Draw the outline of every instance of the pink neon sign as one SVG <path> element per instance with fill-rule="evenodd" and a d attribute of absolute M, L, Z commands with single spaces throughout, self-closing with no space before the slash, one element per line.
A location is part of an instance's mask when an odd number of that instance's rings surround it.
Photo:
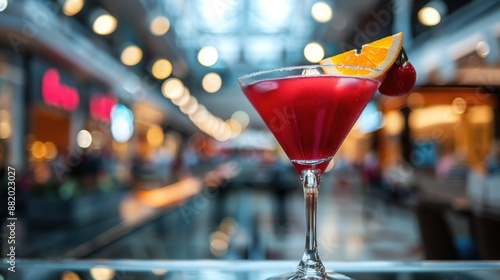
<path fill-rule="evenodd" d="M 114 96 L 97 94 L 92 96 L 90 102 L 90 113 L 93 118 L 97 120 L 105 121 L 109 121 L 111 117 L 111 112 L 113 107 L 117 104 L 117 100 Z"/>
<path fill-rule="evenodd" d="M 44 102 L 48 105 L 64 109 L 68 111 L 73 111 L 78 108 L 79 102 L 79 95 L 77 89 L 68 85 L 62 83 L 58 70 L 54 68 L 49 68 L 44 74 L 42 78 L 42 97 Z"/>

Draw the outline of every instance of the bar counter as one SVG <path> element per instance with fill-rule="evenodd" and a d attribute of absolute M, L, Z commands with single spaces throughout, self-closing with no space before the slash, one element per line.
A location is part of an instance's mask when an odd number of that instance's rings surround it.
<path fill-rule="evenodd" d="M 223 280 L 240 279 L 253 280 L 263 280 L 270 276 L 293 272 L 297 265 L 297 261 L 232 261 L 210 260 L 181 261 L 157 260 L 53 260 L 16 260 L 15 267 L 15 272 L 7 271 L 10 265 L 5 259 L 1 266 L 0 275 L 5 279 L 35 280 L 72 279 L 122 280 L 173 279 L 192 280 L 199 279 L 208 280 L 212 279 Z M 324 262 L 327 270 L 344 274 L 358 280 L 418 280 L 422 279 L 431 280 L 489 280 L 500 279 L 500 262 L 416 262 L 373 261 L 375 262 Z"/>

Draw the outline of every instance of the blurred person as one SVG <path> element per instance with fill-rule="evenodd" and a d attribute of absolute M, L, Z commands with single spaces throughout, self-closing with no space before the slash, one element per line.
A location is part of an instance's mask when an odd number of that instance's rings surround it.
<path fill-rule="evenodd" d="M 449 151 L 441 155 L 438 160 L 435 168 L 436 178 L 441 181 L 445 180 L 447 176 L 452 168 L 455 162 L 455 156 L 453 152 Z"/>
<path fill-rule="evenodd" d="M 468 167 L 467 160 L 467 156 L 466 152 L 462 149 L 455 149 L 453 144 L 448 145 L 444 145 L 442 148 L 442 152 L 436 164 L 435 171 L 437 179 L 441 181 L 464 181 L 466 176 Z"/>
<path fill-rule="evenodd" d="M 382 173 L 378 157 L 376 151 L 372 150 L 364 157 L 362 169 L 364 185 L 363 183 L 363 192 L 366 193 L 370 192 L 370 190 L 380 189 L 382 182 Z"/>
<path fill-rule="evenodd" d="M 363 207 L 363 216 L 366 218 L 374 218 L 374 213 L 377 213 L 377 209 L 384 206 L 378 207 L 377 200 L 387 201 L 387 191 L 384 191 L 382 183 L 382 172 L 378 157 L 376 151 L 372 150 L 366 154 L 363 160 L 362 172 L 362 176 L 363 182 L 362 181 Z"/>
<path fill-rule="evenodd" d="M 414 167 L 409 163 L 401 157 L 391 160 L 386 168 L 382 172 L 385 184 L 384 189 L 390 192 L 389 194 L 389 198 L 392 202 L 397 203 L 409 204 L 413 203 L 414 198 L 418 191 L 416 179 L 416 171 Z"/>

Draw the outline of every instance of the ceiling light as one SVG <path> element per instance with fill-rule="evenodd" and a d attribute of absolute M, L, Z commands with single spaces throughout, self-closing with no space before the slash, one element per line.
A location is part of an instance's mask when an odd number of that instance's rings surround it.
<path fill-rule="evenodd" d="M 249 124 L 250 120 L 249 116 L 246 112 L 242 111 L 237 111 L 232 114 L 231 119 L 235 120 L 240 123 L 243 129 L 247 127 Z"/>
<path fill-rule="evenodd" d="M 116 18 L 107 12 L 101 9 L 99 9 L 93 13 L 93 17 L 94 19 L 92 24 L 92 28 L 95 33 L 101 35 L 108 35 L 112 33 L 116 30 L 117 26 L 118 23 Z"/>
<path fill-rule="evenodd" d="M 126 47 L 122 50 L 121 56 L 121 60 L 124 65 L 131 66 L 137 65 L 142 59 L 143 55 L 142 49 L 135 45 L 130 45 Z"/>
<path fill-rule="evenodd" d="M 162 94 L 166 97 L 170 99 L 175 99 L 181 97 L 181 96 L 184 92 L 184 84 L 179 79 L 175 78 L 170 78 L 165 81 L 162 86 Z"/>
<path fill-rule="evenodd" d="M 66 271 L 62 273 L 61 280 L 81 280 L 81 278 L 75 272 L 71 271 Z"/>
<path fill-rule="evenodd" d="M 0 12 L 4 11 L 6 9 L 8 5 L 8 0 L 0 0 Z"/>
<path fill-rule="evenodd" d="M 116 272 L 112 269 L 107 267 L 101 266 L 97 266 L 90 269 L 90 274 L 93 279 L 98 280 L 109 280 L 113 279 L 116 274 Z"/>
<path fill-rule="evenodd" d="M 222 84 L 222 80 L 220 76 L 216 73 L 211 72 L 207 74 L 203 77 L 202 84 L 203 89 L 209 93 L 214 93 L 218 91 L 221 88 Z"/>
<path fill-rule="evenodd" d="M 159 59 L 154 62 L 154 63 L 152 67 L 152 75 L 156 78 L 160 80 L 164 79 L 171 75 L 172 71 L 172 66 L 171 62 L 166 59 Z"/>
<path fill-rule="evenodd" d="M 224 122 L 229 126 L 231 133 L 231 138 L 234 138 L 238 136 L 241 132 L 243 128 L 241 124 L 237 121 L 233 119 L 229 119 Z"/>
<path fill-rule="evenodd" d="M 314 20 L 320 23 L 325 23 L 331 20 L 332 16 L 332 10 L 330 6 L 327 3 L 323 2 L 317 2 L 312 6 L 311 10 L 311 14 Z"/>
<path fill-rule="evenodd" d="M 157 36 L 161 36 L 167 33 L 170 27 L 170 22 L 167 17 L 162 16 L 158 16 L 153 19 L 150 24 L 150 30 L 153 35 Z"/>
<path fill-rule="evenodd" d="M 194 96 L 190 96 L 190 98 L 186 104 L 180 107 L 181 112 L 182 112 L 187 115 L 192 114 L 196 111 L 199 104 L 197 100 Z"/>
<path fill-rule="evenodd" d="M 428 26 L 433 26 L 439 24 L 441 20 L 441 16 L 437 10 L 435 8 L 431 7 L 423 7 L 418 13 L 418 18 L 421 23 Z"/>
<path fill-rule="evenodd" d="M 82 9 L 85 3 L 85 1 L 83 0 L 66 0 L 63 5 L 62 10 L 65 15 L 69 16 L 73 16 L 79 13 Z"/>
<path fill-rule="evenodd" d="M 323 47 L 319 44 L 315 42 L 310 42 L 312 43 L 307 44 L 305 48 L 304 49 L 304 55 L 307 60 L 312 63 L 316 63 L 320 61 L 324 58 L 325 53 Z"/>
<path fill-rule="evenodd" d="M 208 111 L 205 106 L 204 106 L 200 104 L 199 105 L 193 113 L 189 115 L 189 117 L 194 123 L 198 125 L 200 123 L 205 122 L 210 113 Z"/>
<path fill-rule="evenodd" d="M 440 23 L 442 18 L 447 12 L 447 7 L 445 3 L 443 1 L 439 0 L 435 0 L 430 2 L 421 9 L 418 13 L 418 19 L 423 25 L 430 26 L 434 26 Z"/>
<path fill-rule="evenodd" d="M 201 49 L 198 54 L 198 61 L 199 61 L 201 65 L 209 67 L 214 65 L 217 62 L 218 58 L 218 53 L 216 49 L 212 46 L 206 46 Z"/>
<path fill-rule="evenodd" d="M 184 89 L 183 93 L 180 97 L 172 99 L 171 99 L 174 104 L 178 106 L 184 106 L 189 100 L 191 95 L 189 89 L 186 87 L 184 87 Z"/>
<path fill-rule="evenodd" d="M 215 139 L 221 142 L 223 142 L 229 140 L 231 137 L 231 132 L 230 128 L 227 127 L 227 125 L 223 125 L 221 131 L 214 135 L 214 137 Z"/>

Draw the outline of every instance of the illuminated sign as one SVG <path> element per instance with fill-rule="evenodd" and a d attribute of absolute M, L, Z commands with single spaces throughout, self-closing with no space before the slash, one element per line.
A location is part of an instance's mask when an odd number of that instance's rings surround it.
<path fill-rule="evenodd" d="M 79 95 L 77 89 L 68 85 L 62 83 L 58 70 L 54 68 L 49 68 L 44 74 L 42 78 L 42 93 L 43 101 L 48 105 L 64 109 L 68 111 L 73 111 L 78 108 L 79 102 Z"/>
<path fill-rule="evenodd" d="M 126 142 L 133 136 L 134 130 L 134 117 L 132 112 L 128 108 L 121 104 L 117 104 L 111 111 L 111 126 L 110 128 L 112 136 L 117 142 L 122 143 Z"/>
<path fill-rule="evenodd" d="M 106 122 L 110 121 L 111 116 L 111 112 L 113 108 L 117 103 L 117 99 L 113 96 L 109 95 L 96 94 L 91 97 L 89 110 L 91 115 L 95 120 L 106 121 Z"/>

